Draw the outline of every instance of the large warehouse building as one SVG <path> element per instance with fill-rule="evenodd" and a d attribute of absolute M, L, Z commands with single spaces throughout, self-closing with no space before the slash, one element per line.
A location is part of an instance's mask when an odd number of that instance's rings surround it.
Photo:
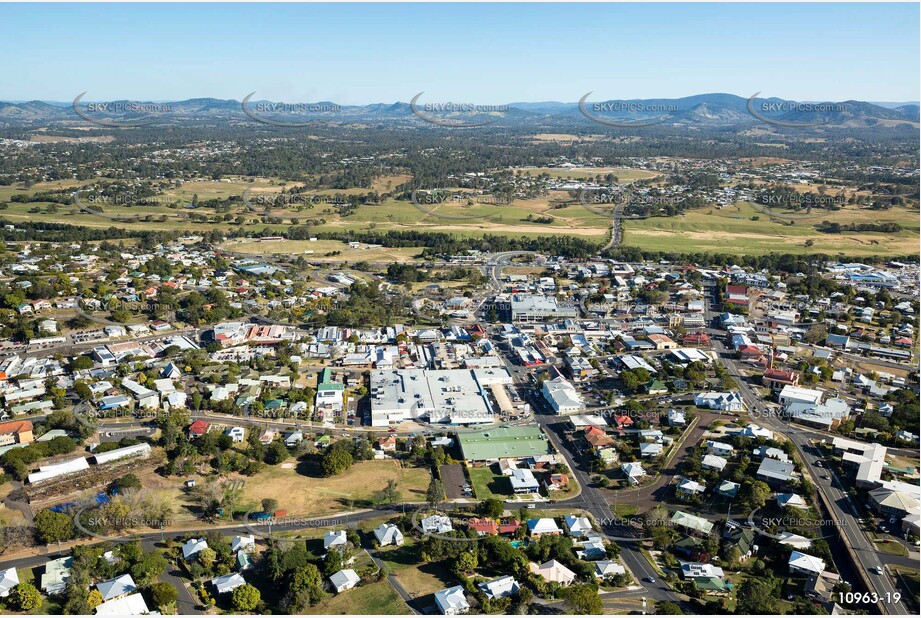
<path fill-rule="evenodd" d="M 407 420 L 427 419 L 432 423 L 457 425 L 491 423 L 494 419 L 495 405 L 490 396 L 491 386 L 512 384 L 512 379 L 506 368 L 478 368 L 472 369 L 434 370 L 418 369 L 391 369 L 375 370 L 371 372 L 371 424 L 375 427 L 385 427 Z"/>
<path fill-rule="evenodd" d="M 458 437 L 463 455 L 465 460 L 477 462 L 486 462 L 509 458 L 514 459 L 522 459 L 530 457 L 536 457 L 550 453 L 550 443 L 537 425 L 513 427 L 499 427 L 483 431 L 469 432 L 459 432 Z"/>

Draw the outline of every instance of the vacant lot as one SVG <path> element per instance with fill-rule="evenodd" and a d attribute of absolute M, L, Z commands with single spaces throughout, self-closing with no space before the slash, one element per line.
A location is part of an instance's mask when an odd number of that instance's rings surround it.
<path fill-rule="evenodd" d="M 429 595 L 441 589 L 458 584 L 443 563 L 439 562 L 420 563 L 417 547 L 414 540 L 407 537 L 404 545 L 400 547 L 389 547 L 383 548 L 378 552 L 378 557 L 385 562 L 393 574 L 409 595 L 415 599 Z"/>
<path fill-rule="evenodd" d="M 491 498 L 507 499 L 513 494 L 508 477 L 496 473 L 489 467 L 476 468 L 470 467 L 469 474 L 476 498 L 480 500 Z"/>
<path fill-rule="evenodd" d="M 382 615 L 399 615 L 412 613 L 386 579 L 379 582 L 364 585 L 327 598 L 318 604 L 305 610 L 305 614 L 324 614 L 329 615 L 346 614 L 369 615 L 373 614 Z"/>
<path fill-rule="evenodd" d="M 334 477 L 324 477 L 315 463 L 291 459 L 284 464 L 272 467 L 252 478 L 247 479 L 243 491 L 243 500 L 255 505 L 264 498 L 278 499 L 280 508 L 288 511 L 290 515 L 307 516 L 319 516 L 343 511 L 349 503 L 359 507 L 365 501 L 370 501 L 375 493 L 385 488 L 388 480 L 395 480 L 404 501 L 423 501 L 430 479 L 430 474 L 427 469 L 402 467 L 396 460 L 379 460 L 362 462 L 354 465 L 348 471 Z"/>

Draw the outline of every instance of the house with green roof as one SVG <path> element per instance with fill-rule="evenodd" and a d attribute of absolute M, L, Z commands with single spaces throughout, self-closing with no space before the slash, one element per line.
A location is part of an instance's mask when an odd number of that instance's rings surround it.
<path fill-rule="evenodd" d="M 514 427 L 498 427 L 482 431 L 458 433 L 458 438 L 464 459 L 468 461 L 479 462 L 490 462 L 505 458 L 520 459 L 549 454 L 551 449 L 549 442 L 537 425 Z"/>
<path fill-rule="evenodd" d="M 719 594 L 719 595 L 731 593 L 733 586 L 731 582 L 727 582 L 723 578 L 717 577 L 698 577 L 693 579 L 695 586 L 698 590 L 712 594 Z"/>
<path fill-rule="evenodd" d="M 322 414 L 325 421 L 332 422 L 336 414 L 341 414 L 344 408 L 344 384 L 333 382 L 331 368 L 324 368 L 318 380 L 315 402 L 315 409 L 318 414 Z"/>
<path fill-rule="evenodd" d="M 671 518 L 672 523 L 676 525 L 684 528 L 689 531 L 709 535 L 714 527 L 714 524 L 703 518 L 681 511 L 676 511 Z"/>

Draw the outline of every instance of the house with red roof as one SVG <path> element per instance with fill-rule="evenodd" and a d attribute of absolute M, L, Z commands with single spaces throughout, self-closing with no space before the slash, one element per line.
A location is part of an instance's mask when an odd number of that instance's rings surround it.
<path fill-rule="evenodd" d="M 585 432 L 585 440 L 594 448 L 601 448 L 614 445 L 616 441 L 601 430 L 595 427 L 592 427 Z"/>
<path fill-rule="evenodd" d="M 197 420 L 190 425 L 188 429 L 188 434 L 190 439 L 193 438 L 200 437 L 207 433 L 211 425 L 206 421 L 201 420 Z"/>
<path fill-rule="evenodd" d="M 623 429 L 628 428 L 634 425 L 634 419 L 627 415 L 618 415 L 614 417 L 614 421 L 617 428 Z"/>
<path fill-rule="evenodd" d="M 699 346 L 710 345 L 711 342 L 709 336 L 705 333 L 691 333 L 684 336 L 682 343 L 689 346 Z"/>
<path fill-rule="evenodd" d="M 508 534 L 514 534 L 521 527 L 521 523 L 516 519 L 514 518 L 504 522 L 500 522 L 498 526 L 498 532 L 503 535 Z"/>
<path fill-rule="evenodd" d="M 762 353 L 760 349 L 755 346 L 749 345 L 745 345 L 739 348 L 740 358 L 743 360 L 757 360 L 762 358 Z"/>
<path fill-rule="evenodd" d="M 495 535 L 499 533 L 499 525 L 496 521 L 486 518 L 472 518 L 467 521 L 468 529 L 475 531 L 479 536 L 490 535 Z"/>
<path fill-rule="evenodd" d="M 785 385 L 797 386 L 799 382 L 799 373 L 795 371 L 778 368 L 769 367 L 765 371 L 762 377 L 762 384 L 770 388 L 772 392 L 781 390 Z"/>

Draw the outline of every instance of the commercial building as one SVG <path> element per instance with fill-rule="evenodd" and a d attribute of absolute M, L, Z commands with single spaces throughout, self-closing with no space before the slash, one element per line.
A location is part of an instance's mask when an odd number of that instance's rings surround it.
<path fill-rule="evenodd" d="M 508 297 L 497 297 L 494 304 L 500 319 L 505 322 L 530 323 L 540 323 L 550 320 L 559 320 L 579 317 L 578 309 L 574 306 L 562 305 L 553 297 L 549 296 L 530 294 L 513 294 Z"/>
<path fill-rule="evenodd" d="M 462 454 L 465 460 L 476 462 L 491 462 L 506 458 L 521 459 L 550 453 L 550 444 L 537 425 L 515 427 L 501 427 L 479 432 L 466 432 L 458 434 Z"/>
<path fill-rule="evenodd" d="M 370 387 L 372 427 L 385 427 L 407 420 L 427 419 L 432 423 L 460 425 L 491 423 L 494 419 L 494 404 L 490 396 L 491 386 L 512 384 L 512 379 L 506 368 L 483 368 L 475 369 L 430 370 L 422 369 L 384 369 L 371 371 Z"/>
<path fill-rule="evenodd" d="M 584 408 L 584 404 L 578 392 L 573 385 L 562 377 L 558 377 L 552 380 L 545 380 L 542 387 L 541 392 L 544 398 L 549 404 L 556 414 L 569 414 L 577 412 Z"/>

